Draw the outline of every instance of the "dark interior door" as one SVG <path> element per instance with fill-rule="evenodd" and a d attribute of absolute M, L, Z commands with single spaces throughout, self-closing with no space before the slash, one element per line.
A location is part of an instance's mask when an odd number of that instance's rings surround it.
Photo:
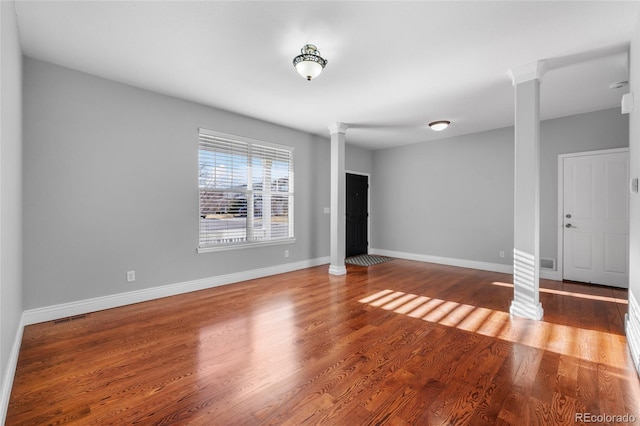
<path fill-rule="evenodd" d="M 360 254 L 368 254 L 368 176 L 357 175 L 346 173 L 346 257 L 354 256 Z"/>

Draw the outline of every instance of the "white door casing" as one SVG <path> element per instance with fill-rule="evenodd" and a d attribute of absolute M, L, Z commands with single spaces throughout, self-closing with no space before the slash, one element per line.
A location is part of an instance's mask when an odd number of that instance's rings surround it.
<path fill-rule="evenodd" d="M 628 149 L 620 149 L 559 156 L 562 184 L 559 195 L 561 219 L 560 221 L 562 238 L 562 279 L 628 288 L 629 259 L 628 255 L 629 239 L 629 197 L 628 193 L 629 163 Z"/>

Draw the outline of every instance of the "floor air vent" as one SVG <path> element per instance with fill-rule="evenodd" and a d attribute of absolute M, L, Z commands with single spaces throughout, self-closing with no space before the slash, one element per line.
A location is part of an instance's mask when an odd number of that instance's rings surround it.
<path fill-rule="evenodd" d="M 545 258 L 541 258 L 540 261 L 540 267 L 543 269 L 552 270 L 556 270 L 555 259 Z"/>
<path fill-rule="evenodd" d="M 83 319 L 87 317 L 87 314 L 82 314 L 80 315 L 72 316 L 59 319 L 52 321 L 56 324 L 58 324 L 72 321 L 80 319 Z"/>

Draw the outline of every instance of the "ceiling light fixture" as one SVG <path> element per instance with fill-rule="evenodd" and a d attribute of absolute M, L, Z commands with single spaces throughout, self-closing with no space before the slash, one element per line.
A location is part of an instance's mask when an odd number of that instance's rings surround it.
<path fill-rule="evenodd" d="M 436 131 L 441 131 L 445 129 L 449 126 L 451 122 L 446 120 L 438 120 L 440 121 L 436 121 L 429 123 L 429 127 L 433 130 Z"/>
<path fill-rule="evenodd" d="M 293 64 L 299 74 L 308 80 L 308 81 L 318 76 L 326 65 L 328 61 L 320 56 L 320 54 L 315 45 L 307 44 L 301 50 L 301 54 L 297 56 L 293 59 Z"/>

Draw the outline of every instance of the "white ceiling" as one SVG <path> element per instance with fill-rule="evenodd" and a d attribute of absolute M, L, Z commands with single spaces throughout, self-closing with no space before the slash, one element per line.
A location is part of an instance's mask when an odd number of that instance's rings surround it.
<path fill-rule="evenodd" d="M 412 1 L 408 2 L 334 1 L 230 1 L 106 1 L 19 1 L 16 5 L 21 45 L 25 55 L 135 86 L 208 105 L 328 137 L 328 124 L 338 121 L 348 123 L 347 143 L 375 149 L 414 143 L 513 125 L 513 89 L 507 70 L 544 59 L 550 66 L 541 86 L 541 117 L 546 119 L 617 106 L 629 87 L 611 90 L 609 84 L 627 79 L 627 53 L 640 3 L 636 1 Z M 306 42 L 315 44 L 329 63 L 318 78 L 308 82 L 297 74 L 291 62 Z M 437 133 L 427 129 L 427 122 L 446 118 L 453 122 L 448 130 Z"/>

